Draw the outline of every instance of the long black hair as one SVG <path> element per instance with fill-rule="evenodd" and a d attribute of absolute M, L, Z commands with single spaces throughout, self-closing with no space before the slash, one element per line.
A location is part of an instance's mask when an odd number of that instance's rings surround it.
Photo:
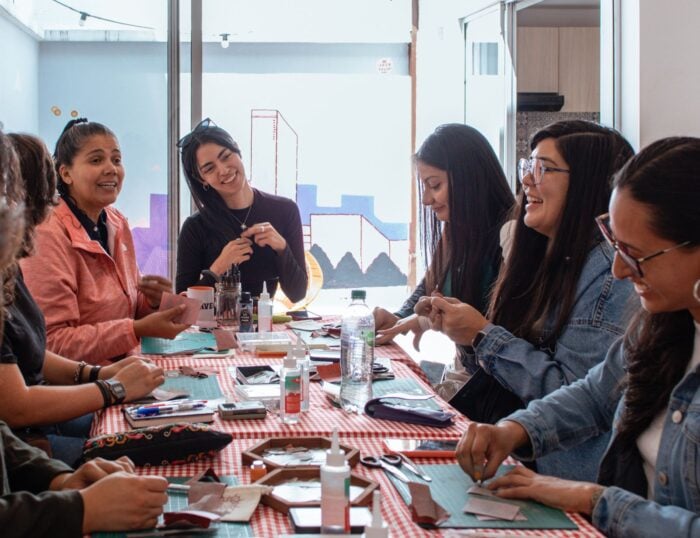
<path fill-rule="evenodd" d="M 427 268 L 426 277 L 426 292 L 441 288 L 446 277 L 450 275 L 451 295 L 484 312 L 486 304 L 483 284 L 490 285 L 485 279 L 485 273 L 497 274 L 501 256 L 499 233 L 514 202 L 513 195 L 497 158 L 487 139 L 474 128 L 461 124 L 446 124 L 438 127 L 423 143 L 413 159 L 444 171 L 448 176 L 449 220 L 443 227 L 431 209 L 423 206 L 420 216 L 423 251 Z"/>
<path fill-rule="evenodd" d="M 91 122 L 86 118 L 76 118 L 68 122 L 57 140 L 53 156 L 58 180 L 57 190 L 62 197 L 70 196 L 69 191 L 69 187 L 63 180 L 60 173 L 60 168 L 64 165 L 68 166 L 72 165 L 74 158 L 80 151 L 88 139 L 96 135 L 103 135 L 110 136 L 117 139 L 116 135 L 106 126 L 97 122 Z"/>
<path fill-rule="evenodd" d="M 693 351 L 695 329 L 692 316 L 688 310 L 651 314 L 643 309 L 631 324 L 625 338 L 627 369 L 625 405 L 618 428 L 618 441 L 629 449 L 657 414 L 667 406 L 672 389 L 682 378 Z M 617 174 L 614 185 L 618 192 L 624 191 L 651 210 L 650 224 L 655 234 L 677 244 L 689 242 L 682 250 L 691 251 L 700 248 L 700 187 L 700 138 L 674 137 L 660 140 L 645 148 Z"/>
<path fill-rule="evenodd" d="M 204 126 L 199 125 L 188 137 L 187 141 L 181 146 L 181 157 L 184 174 L 196 206 L 200 213 L 209 232 L 220 237 L 227 242 L 235 237 L 234 231 L 239 229 L 240 222 L 235 219 L 220 194 L 213 189 L 206 187 L 200 175 L 197 160 L 197 151 L 202 144 L 212 143 L 224 147 L 242 157 L 240 148 L 228 132 L 221 128 L 212 124 Z"/>
<path fill-rule="evenodd" d="M 577 283 L 591 248 L 602 239 L 594 221 L 596 216 L 606 211 L 610 197 L 612 176 L 634 154 L 631 146 L 618 131 L 591 122 L 576 120 L 553 123 L 536 132 L 530 143 L 532 151 L 544 139 L 554 139 L 557 148 L 569 167 L 569 184 L 561 219 L 556 235 L 551 240 L 525 225 L 525 193 L 521 190 L 514 211 L 516 221 L 511 251 L 497 279 L 489 310 L 489 318 L 496 324 L 503 326 L 517 336 L 531 342 L 537 342 L 543 347 L 553 347 L 569 317 L 574 303 Z M 543 321 L 550 315 L 556 315 L 553 331 L 544 337 L 541 330 Z"/>

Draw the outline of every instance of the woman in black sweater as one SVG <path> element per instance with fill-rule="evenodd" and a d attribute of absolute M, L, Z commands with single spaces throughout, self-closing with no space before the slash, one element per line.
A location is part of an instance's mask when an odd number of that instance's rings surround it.
<path fill-rule="evenodd" d="M 194 285 L 214 286 L 214 278 L 209 272 L 220 275 L 234 264 L 240 266 L 242 290 L 258 297 L 265 281 L 271 295 L 276 291 L 278 282 L 286 296 L 294 303 L 305 297 L 308 281 L 304 256 L 302 230 L 299 210 L 294 201 L 253 189 L 247 180 L 239 146 L 226 131 L 216 126 L 208 119 L 204 119 L 194 130 L 179 141 L 184 172 L 198 211 L 186 219 L 180 233 L 178 243 L 176 286 L 178 293 Z"/>

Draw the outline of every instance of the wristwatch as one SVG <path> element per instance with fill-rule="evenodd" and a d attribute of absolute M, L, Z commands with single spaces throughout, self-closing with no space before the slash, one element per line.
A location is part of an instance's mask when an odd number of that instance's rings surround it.
<path fill-rule="evenodd" d="M 124 387 L 122 383 L 113 379 L 104 380 L 112 397 L 112 404 L 119 404 L 123 402 L 126 396 L 126 392 Z"/>

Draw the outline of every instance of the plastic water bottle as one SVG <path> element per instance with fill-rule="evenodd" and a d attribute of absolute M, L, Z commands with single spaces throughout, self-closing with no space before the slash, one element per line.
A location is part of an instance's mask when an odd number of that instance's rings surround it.
<path fill-rule="evenodd" d="M 375 330 L 374 319 L 372 313 L 365 302 L 366 294 L 365 290 L 352 290 L 351 295 L 352 302 L 345 312 L 342 318 L 341 335 L 341 383 L 340 398 L 343 409 L 348 412 L 364 413 L 364 407 L 367 401 L 372 398 L 372 374 Z"/>

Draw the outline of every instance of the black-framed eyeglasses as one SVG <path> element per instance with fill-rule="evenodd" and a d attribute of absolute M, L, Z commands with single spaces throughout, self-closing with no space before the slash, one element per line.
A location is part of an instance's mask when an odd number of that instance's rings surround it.
<path fill-rule="evenodd" d="M 571 170 L 556 167 L 548 166 L 541 159 L 535 158 L 521 158 L 518 163 L 518 178 L 521 184 L 523 183 L 526 176 L 531 175 L 533 184 L 536 185 L 540 184 L 546 172 L 562 172 L 569 173 Z"/>
<path fill-rule="evenodd" d="M 189 133 L 180 138 L 177 143 L 177 147 L 182 150 L 186 148 L 197 136 L 207 129 L 211 127 L 215 127 L 217 125 L 209 118 L 205 118 L 197 124 L 193 130 Z"/>
<path fill-rule="evenodd" d="M 610 227 L 610 223 L 609 212 L 598 216 L 595 220 L 602 234 L 606 240 L 630 269 L 634 272 L 635 276 L 641 278 L 643 275 L 641 264 L 649 260 L 690 244 L 689 240 L 640 258 L 633 257 L 627 250 L 627 246 L 623 243 L 618 242 L 615 238 Z"/>

